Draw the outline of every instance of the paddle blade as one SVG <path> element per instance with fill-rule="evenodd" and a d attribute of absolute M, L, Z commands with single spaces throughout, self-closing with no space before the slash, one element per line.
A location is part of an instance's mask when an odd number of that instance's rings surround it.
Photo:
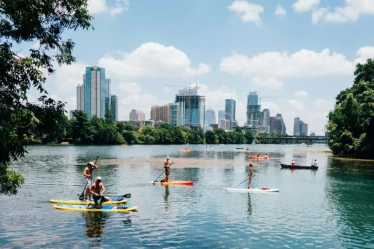
<path fill-rule="evenodd" d="M 79 200 L 83 201 L 84 199 L 84 194 L 83 193 L 79 196 Z"/>
<path fill-rule="evenodd" d="M 128 194 L 123 195 L 124 198 L 131 198 L 131 193 L 126 193 Z"/>

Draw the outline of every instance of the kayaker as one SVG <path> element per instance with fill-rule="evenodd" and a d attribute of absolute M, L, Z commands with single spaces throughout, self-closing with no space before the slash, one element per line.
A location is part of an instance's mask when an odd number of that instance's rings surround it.
<path fill-rule="evenodd" d="M 104 185 L 100 176 L 99 175 L 96 179 L 95 183 L 91 186 L 89 190 L 92 195 L 93 195 L 94 205 L 96 209 L 100 209 L 102 207 L 102 203 L 105 202 L 109 201 L 110 199 L 104 196 L 105 189 Z M 89 207 L 89 204 L 86 206 Z"/>
<path fill-rule="evenodd" d="M 268 159 L 268 155 L 266 154 L 264 157 L 264 159 Z"/>
<path fill-rule="evenodd" d="M 169 157 L 167 157 L 165 162 L 164 163 L 164 167 L 165 177 L 162 181 L 161 179 L 161 182 L 168 182 L 170 173 L 170 167 L 173 163 L 172 161 L 171 163 Z"/>
<path fill-rule="evenodd" d="M 251 163 L 249 164 L 249 168 L 248 183 L 248 189 L 250 189 L 250 185 L 252 178 L 255 174 L 253 170 L 253 164 Z"/>
<path fill-rule="evenodd" d="M 92 198 L 90 193 L 89 190 L 93 183 L 93 178 L 92 180 L 93 175 L 93 171 L 94 169 L 98 169 L 98 166 L 93 162 L 89 162 L 88 164 L 87 162 L 87 166 L 84 170 L 83 174 L 86 178 L 86 183 L 85 181 L 86 187 L 85 196 L 86 202 L 88 202 L 92 201 Z"/>
<path fill-rule="evenodd" d="M 260 157 L 260 154 L 258 152 L 257 157 Z"/>
<path fill-rule="evenodd" d="M 315 159 L 312 165 L 313 167 L 317 167 L 318 169 L 318 163 L 316 159 Z"/>
<path fill-rule="evenodd" d="M 294 160 L 292 159 L 291 163 L 290 164 L 291 166 L 295 166 L 296 164 Z"/>

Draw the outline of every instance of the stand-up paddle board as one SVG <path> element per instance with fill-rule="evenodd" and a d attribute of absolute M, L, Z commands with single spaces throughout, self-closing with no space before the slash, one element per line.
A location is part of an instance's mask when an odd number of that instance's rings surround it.
<path fill-rule="evenodd" d="M 281 191 L 279 189 L 263 188 L 249 188 L 251 189 L 245 188 L 223 188 L 223 189 L 228 191 L 245 192 L 252 192 L 256 193 L 271 192 L 277 192 Z"/>
<path fill-rule="evenodd" d="M 87 207 L 87 205 L 71 205 L 61 204 L 57 204 L 52 206 L 54 207 L 54 208 L 62 210 L 75 211 L 83 211 L 102 212 L 125 212 L 136 211 L 137 207 L 136 206 L 124 205 L 115 205 L 117 206 L 109 205 L 103 206 L 99 209 L 94 208 L 91 204 L 90 207 Z"/>
<path fill-rule="evenodd" d="M 191 186 L 195 183 L 192 181 L 173 181 L 163 182 L 155 181 L 157 182 L 151 181 L 150 183 L 158 184 L 167 185 L 189 185 Z"/>
<path fill-rule="evenodd" d="M 81 205 L 87 205 L 86 201 L 74 200 L 60 200 L 50 199 L 50 200 L 51 203 L 62 204 Z M 110 199 L 110 201 L 102 203 L 102 205 L 108 205 L 119 204 L 123 204 L 127 202 L 127 200 L 122 197 L 114 197 Z M 90 204 L 94 204 L 94 202 L 90 202 Z"/>

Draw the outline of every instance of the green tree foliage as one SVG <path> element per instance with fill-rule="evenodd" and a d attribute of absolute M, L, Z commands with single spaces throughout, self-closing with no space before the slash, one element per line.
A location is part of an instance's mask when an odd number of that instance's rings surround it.
<path fill-rule="evenodd" d="M 374 128 L 374 64 L 373 60 L 368 59 L 366 64 L 357 64 L 355 74 L 356 77 L 352 87 L 344 90 L 339 93 L 336 98 L 336 107 L 328 114 L 329 122 L 327 126 L 329 130 L 328 144 L 334 154 L 340 156 L 366 158 L 374 158 Z"/>
<path fill-rule="evenodd" d="M 218 140 L 214 132 L 209 130 L 205 133 L 205 138 L 206 144 L 218 144 Z"/>
<path fill-rule="evenodd" d="M 89 14 L 87 8 L 87 0 L 56 0 L 52 1 L 44 0 L 35 1 L 13 0 L 2 0 L 0 6 L 0 118 L 0 193 L 11 194 L 16 194 L 18 188 L 24 181 L 23 177 L 19 174 L 10 170 L 8 166 L 11 160 L 15 160 L 26 153 L 24 145 L 33 141 L 33 133 L 43 134 L 42 139 L 50 142 L 63 133 L 56 125 L 61 119 L 64 107 L 63 103 L 49 99 L 43 85 L 46 79 L 41 70 L 43 69 L 49 73 L 54 73 L 54 64 L 71 64 L 75 59 L 72 54 L 74 43 L 70 40 L 62 40 L 62 34 L 67 30 L 86 29 L 90 27 L 90 22 L 92 18 Z M 13 46 L 25 42 L 34 42 L 39 41 L 39 47 L 35 49 L 30 49 L 29 53 L 21 55 L 16 52 Z M 30 103 L 27 94 L 33 88 L 41 94 L 36 102 Z M 46 119 L 46 113 L 53 114 Z M 48 126 L 42 122 L 49 122 Z"/>

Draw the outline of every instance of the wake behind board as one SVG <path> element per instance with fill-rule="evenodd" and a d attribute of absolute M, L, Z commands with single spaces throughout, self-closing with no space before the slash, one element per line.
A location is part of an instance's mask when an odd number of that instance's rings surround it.
<path fill-rule="evenodd" d="M 223 189 L 228 191 L 243 192 L 259 193 L 270 192 L 277 192 L 281 191 L 279 189 L 263 188 L 249 188 L 251 189 L 245 188 L 223 188 Z"/>
<path fill-rule="evenodd" d="M 195 183 L 192 181 L 173 181 L 163 182 L 155 181 L 157 182 L 151 181 L 150 183 L 165 185 L 187 185 L 191 186 Z"/>
<path fill-rule="evenodd" d="M 76 200 L 60 200 L 50 199 L 51 204 L 52 203 L 61 204 L 81 205 L 86 205 L 88 204 L 84 201 Z M 128 201 L 122 197 L 112 197 L 110 201 L 102 203 L 104 205 L 122 204 L 126 203 Z M 94 204 L 94 202 L 90 202 L 90 204 Z"/>
<path fill-rule="evenodd" d="M 97 209 L 92 206 L 91 205 L 88 209 L 87 206 L 88 205 L 76 205 L 60 204 L 56 204 L 52 206 L 54 207 L 54 208 L 62 210 L 75 211 L 82 211 L 101 212 L 125 212 L 136 211 L 137 207 L 136 206 L 124 205 L 115 205 L 117 206 L 111 205 L 106 205 L 99 209 Z"/>

